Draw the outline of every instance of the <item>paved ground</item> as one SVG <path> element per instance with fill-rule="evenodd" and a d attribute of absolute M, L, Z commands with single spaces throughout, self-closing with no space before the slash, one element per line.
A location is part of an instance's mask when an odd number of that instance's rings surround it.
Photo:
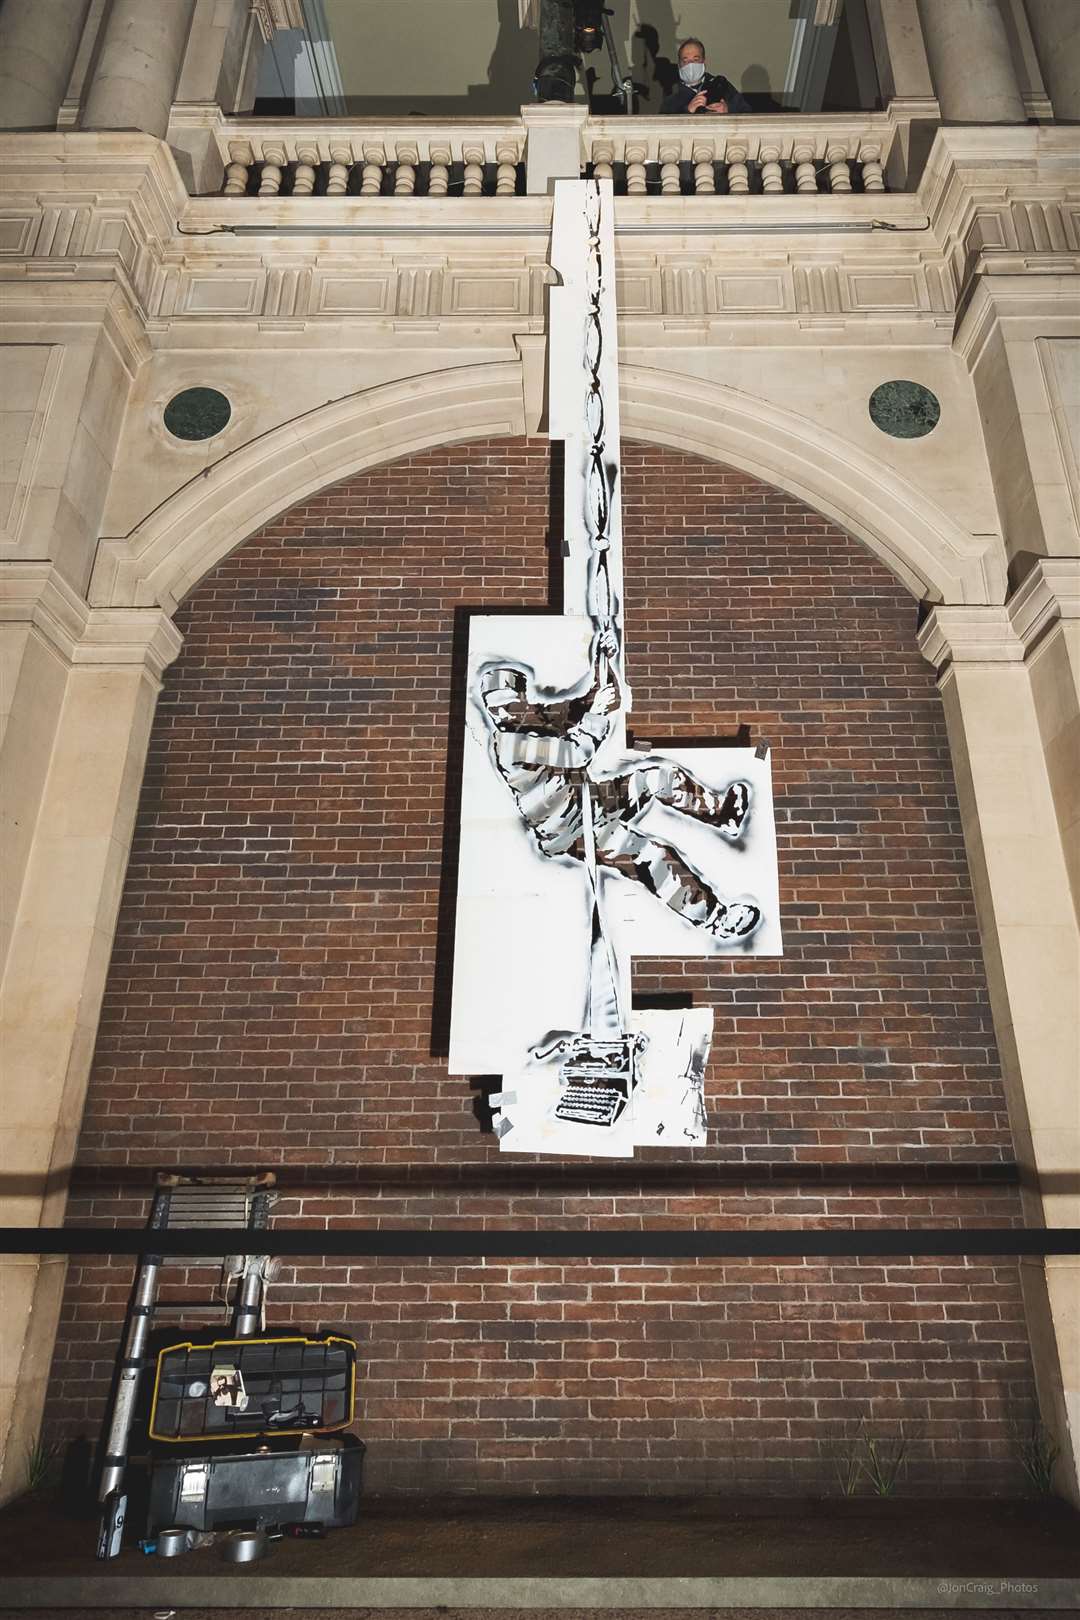
<path fill-rule="evenodd" d="M 619 1610 L 618 1620 L 702 1620 L 955 1620 L 957 1609 L 772 1609 L 752 1608 Z M 273 1620 L 597 1620 L 598 1610 L 540 1609 L 520 1610 L 456 1609 L 441 1607 L 437 1609 L 272 1609 Z M 86 1609 L 52 1609 L 47 1612 L 52 1620 L 152 1620 L 155 1615 L 168 1620 L 252 1620 L 252 1610 L 143 1608 L 137 1609 L 94 1609 L 91 1616 Z M 994 1620 L 1061 1620 L 1063 1610 L 994 1610 Z M 42 1620 L 44 1609 L 0 1609 L 5 1620 Z M 987 1610 L 965 1609 L 964 1613 L 987 1614 Z"/>
<path fill-rule="evenodd" d="M 889 1608 L 724 1607 L 760 1595 L 745 1586 L 706 1598 L 683 1587 L 682 1598 L 707 1607 L 638 1609 L 641 1620 L 806 1620 L 810 1613 L 840 1620 L 886 1620 L 892 1615 L 931 1620 L 968 1609 L 1028 1616 L 1063 1612 L 1080 1613 L 1080 1515 L 1062 1500 L 842 1500 L 691 1498 L 365 1497 L 359 1524 L 320 1541 L 274 1543 L 269 1558 L 246 1568 L 225 1564 L 216 1545 L 174 1561 L 142 1556 L 132 1541 L 114 1562 L 94 1559 L 95 1522 L 64 1517 L 55 1498 L 23 1499 L 0 1514 L 0 1614 L 6 1619 L 132 1620 L 176 1610 L 177 1620 L 249 1620 L 253 1614 L 272 1614 L 275 1620 L 436 1620 L 595 1620 L 600 1613 L 634 1620 L 635 1601 L 656 1603 L 658 1589 L 630 1585 L 620 1609 L 454 1608 L 476 1600 L 477 1587 L 441 1591 L 441 1607 L 327 1607 L 353 1598 L 348 1586 L 332 1592 L 322 1579 L 356 1581 L 403 1577 L 421 1583 L 413 1592 L 356 1590 L 359 1602 L 426 1602 L 426 1583 L 444 1578 L 597 1579 L 663 1582 L 677 1577 L 755 1580 L 779 1577 L 807 1584 L 761 1591 L 762 1603 L 813 1600 L 815 1578 L 919 1578 L 928 1585 L 908 1608 L 906 1590 L 822 1590 L 821 1603 L 881 1603 Z M 501 1604 L 551 1601 L 552 1591 L 509 1593 L 492 1589 L 492 1600 Z M 1077 1602 L 1064 1604 L 1042 1580 L 1076 1582 Z M 932 1609 L 943 1582 L 975 1584 Z M 203 1607 L 220 1592 L 221 1608 Z"/>
<path fill-rule="evenodd" d="M 1080 1515 L 1063 1500 L 829 1499 L 451 1497 L 396 1497 L 365 1497 L 357 1526 L 333 1532 L 323 1541 L 278 1541 L 260 1564 L 238 1568 L 224 1563 L 216 1546 L 173 1560 L 143 1557 L 131 1539 L 119 1559 L 103 1564 L 94 1559 L 95 1523 L 63 1518 L 54 1499 L 21 1500 L 0 1514 L 0 1574 L 28 1576 L 141 1577 L 173 1582 L 198 1575 L 227 1581 L 255 1574 L 302 1577 L 634 1577 L 891 1576 L 969 1578 L 1080 1577 Z"/>

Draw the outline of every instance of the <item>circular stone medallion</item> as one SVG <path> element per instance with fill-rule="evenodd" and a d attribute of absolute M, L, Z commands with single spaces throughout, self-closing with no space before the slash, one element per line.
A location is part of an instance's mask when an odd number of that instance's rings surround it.
<path fill-rule="evenodd" d="M 869 415 L 876 426 L 886 434 L 899 438 L 919 438 L 931 432 L 936 426 L 940 417 L 940 404 L 936 396 L 923 385 L 907 380 L 896 380 L 883 383 L 874 390 L 869 401 Z"/>
<path fill-rule="evenodd" d="M 182 440 L 193 441 L 209 439 L 222 431 L 230 420 L 231 408 L 228 398 L 213 388 L 197 387 L 184 390 L 174 396 L 166 406 L 163 415 L 164 424 L 169 433 Z"/>

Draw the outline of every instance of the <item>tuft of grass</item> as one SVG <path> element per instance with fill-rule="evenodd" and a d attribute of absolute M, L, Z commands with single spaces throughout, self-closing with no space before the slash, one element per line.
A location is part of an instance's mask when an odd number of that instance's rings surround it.
<path fill-rule="evenodd" d="M 865 1416 L 853 1424 L 847 1423 L 828 1449 L 837 1483 L 843 1496 L 852 1497 L 857 1494 L 864 1479 L 877 1496 L 887 1497 L 895 1496 L 899 1479 L 909 1454 L 912 1441 L 918 1432 L 918 1426 L 899 1421 L 895 1428 L 871 1429 Z"/>
<path fill-rule="evenodd" d="M 843 1496 L 850 1497 L 857 1493 L 861 1471 L 860 1454 L 864 1443 L 865 1419 L 860 1419 L 853 1430 L 848 1424 L 829 1448 L 833 1471 Z"/>
<path fill-rule="evenodd" d="M 1020 1461 L 1034 1490 L 1041 1495 L 1048 1496 L 1054 1494 L 1054 1479 L 1056 1463 L 1061 1453 L 1055 1438 L 1039 1418 L 1035 1418 L 1026 1429 L 1019 1431 L 1016 1437 L 1016 1446 Z"/>
<path fill-rule="evenodd" d="M 895 1496 L 899 1478 L 907 1459 L 911 1444 L 918 1431 L 916 1426 L 907 1425 L 901 1419 L 897 1424 L 895 1432 L 878 1435 L 865 1434 L 863 1440 L 863 1454 L 860 1460 L 860 1468 L 875 1494 L 881 1497 Z"/>
<path fill-rule="evenodd" d="M 40 1491 L 52 1482 L 55 1474 L 60 1450 L 59 1443 L 55 1441 L 45 1441 L 40 1435 L 26 1450 L 26 1491 L 31 1494 Z"/>

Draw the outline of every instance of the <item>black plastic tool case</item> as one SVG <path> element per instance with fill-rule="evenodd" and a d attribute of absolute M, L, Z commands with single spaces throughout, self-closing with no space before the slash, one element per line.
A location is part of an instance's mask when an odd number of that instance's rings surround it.
<path fill-rule="evenodd" d="M 356 1342 L 331 1333 L 318 1336 L 265 1334 L 242 1339 L 191 1339 L 159 1350 L 149 1420 L 150 1440 L 170 1445 L 260 1439 L 270 1436 L 333 1433 L 354 1421 Z M 240 1371 L 247 1403 L 241 1410 L 215 1404 L 210 1387 L 212 1372 L 226 1366 Z"/>
<path fill-rule="evenodd" d="M 327 1528 L 347 1526 L 357 1521 L 365 1446 L 353 1436 L 345 1437 L 349 1443 L 296 1451 L 266 1451 L 228 1455 L 168 1456 L 155 1458 L 151 1479 L 147 1532 L 172 1525 L 201 1530 L 259 1527 L 295 1523 L 319 1524 Z"/>

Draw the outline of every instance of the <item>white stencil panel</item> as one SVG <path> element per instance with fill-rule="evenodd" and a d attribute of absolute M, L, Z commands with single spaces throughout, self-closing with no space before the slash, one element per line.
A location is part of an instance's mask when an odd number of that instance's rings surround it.
<path fill-rule="evenodd" d="M 633 751 L 625 743 L 631 693 L 626 677 L 612 200 L 609 181 L 556 184 L 549 314 L 549 413 L 551 438 L 564 440 L 563 614 L 476 617 L 470 621 L 450 1054 L 450 1072 L 502 1077 L 491 1100 L 501 1150 L 618 1157 L 641 1145 L 701 1147 L 707 1140 L 705 1074 L 713 1014 L 700 1008 L 634 1011 L 631 970 L 636 956 L 777 955 L 782 951 L 769 761 L 749 749 L 697 748 Z M 769 283 L 747 278 L 757 297 Z"/>
<path fill-rule="evenodd" d="M 565 854 L 545 855 L 515 801 L 515 794 L 493 762 L 494 729 L 479 695 L 482 671 L 495 667 L 518 668 L 540 703 L 586 688 L 593 628 L 585 617 L 484 616 L 472 619 L 467 679 L 469 693 L 464 750 L 450 1072 L 465 1074 L 504 1073 L 553 1031 L 579 1028 L 585 1013 L 589 944 L 589 884 L 576 840 Z M 633 824 L 659 848 L 682 858 L 723 901 L 753 901 L 762 911 L 762 922 L 743 943 L 720 939 L 677 913 L 637 878 L 601 862 L 600 879 L 607 923 L 627 987 L 634 957 L 696 957 L 782 954 L 770 764 L 751 749 L 691 748 L 638 753 L 617 745 L 602 751 L 593 773 L 598 784 L 621 784 L 629 767 L 671 760 L 721 796 L 734 780 L 750 785 L 749 811 L 738 840 L 727 839 L 709 822 L 646 796 Z"/>

